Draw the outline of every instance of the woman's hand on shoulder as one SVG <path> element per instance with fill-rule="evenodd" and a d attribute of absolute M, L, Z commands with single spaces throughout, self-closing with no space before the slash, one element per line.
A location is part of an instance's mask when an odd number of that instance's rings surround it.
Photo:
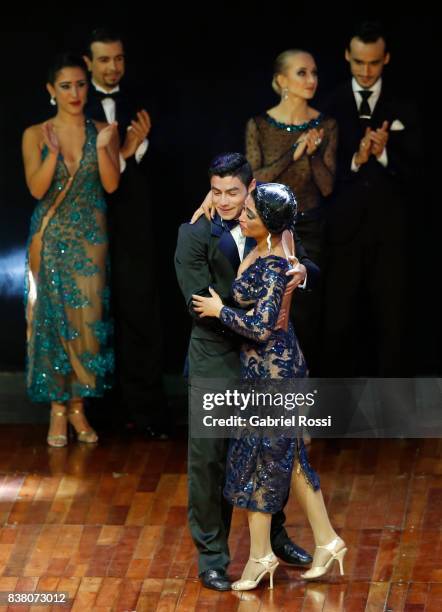
<path fill-rule="evenodd" d="M 190 221 L 190 224 L 194 224 L 200 217 L 204 215 L 210 222 L 214 218 L 216 209 L 213 203 L 213 195 L 210 189 L 203 202 L 198 209 L 195 210 Z"/>

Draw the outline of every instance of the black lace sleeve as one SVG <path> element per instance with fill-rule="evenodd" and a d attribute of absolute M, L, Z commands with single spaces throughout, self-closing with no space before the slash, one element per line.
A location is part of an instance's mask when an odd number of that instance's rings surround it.
<path fill-rule="evenodd" d="M 246 128 L 246 156 L 252 168 L 255 177 L 258 181 L 267 182 L 272 182 L 293 162 L 293 151 L 291 147 L 276 160 L 268 165 L 263 165 L 263 158 L 261 148 L 259 131 L 255 120 L 253 118 L 248 121 Z"/>
<path fill-rule="evenodd" d="M 278 271 L 265 266 L 263 270 L 262 278 L 253 310 L 246 312 L 242 310 L 224 306 L 221 311 L 220 316 L 221 322 L 235 332 L 250 339 L 260 342 L 266 342 L 269 338 L 276 324 L 281 306 L 284 292 L 288 277 L 283 273 L 286 271 Z"/>

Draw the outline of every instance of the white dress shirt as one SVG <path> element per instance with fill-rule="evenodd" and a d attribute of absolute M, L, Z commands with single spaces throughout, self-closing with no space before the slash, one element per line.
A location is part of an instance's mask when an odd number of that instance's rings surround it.
<path fill-rule="evenodd" d="M 101 99 L 102 106 L 108 123 L 111 123 L 115 121 L 116 113 L 116 105 L 115 100 L 110 97 Z M 135 152 L 135 158 L 138 164 L 142 160 L 148 148 L 149 142 L 146 137 Z M 112 94 L 120 91 L 119 85 L 118 85 L 110 90 L 106 90 L 92 80 L 92 83 L 95 89 L 105 94 L 107 93 Z M 126 162 L 120 153 L 120 172 L 122 173 L 126 166 Z"/>
<path fill-rule="evenodd" d="M 360 93 L 362 89 L 373 92 L 367 101 L 372 114 L 379 99 L 382 88 L 382 78 L 379 79 L 371 88 L 365 89 L 360 86 L 355 78 L 352 79 L 352 89 L 358 111 L 359 111 L 363 99 Z M 387 168 L 388 162 L 387 150 L 385 146 L 382 155 L 376 160 Z M 360 165 L 355 163 L 356 152 L 352 159 L 351 171 L 358 172 Z"/>
<path fill-rule="evenodd" d="M 241 263 L 243 259 L 246 241 L 246 237 L 242 233 L 240 225 L 239 224 L 229 231 L 230 232 L 237 246 L 239 256 Z"/>

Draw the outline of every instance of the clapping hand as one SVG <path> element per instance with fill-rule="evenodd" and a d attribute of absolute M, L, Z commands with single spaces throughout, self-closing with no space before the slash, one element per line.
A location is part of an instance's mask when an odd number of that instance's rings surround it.
<path fill-rule="evenodd" d="M 296 143 L 296 147 L 293 154 L 293 160 L 296 161 L 302 157 L 305 152 L 310 156 L 314 154 L 322 142 L 324 135 L 324 131 L 322 128 L 319 130 L 313 128 L 307 132 L 307 133 L 300 137 Z"/>
<path fill-rule="evenodd" d="M 384 121 L 382 127 L 370 132 L 371 150 L 372 154 L 378 158 L 382 155 L 387 144 L 389 136 L 388 128 L 390 124 L 386 121 Z"/>
<path fill-rule="evenodd" d="M 151 129 L 151 120 L 149 115 L 146 110 L 137 111 L 137 118 L 131 121 L 131 125 L 128 126 L 124 143 L 121 149 L 121 153 L 125 160 L 133 155 L 134 155 L 140 145 L 147 137 Z"/>
<path fill-rule="evenodd" d="M 137 137 L 140 144 L 146 139 L 150 131 L 151 127 L 151 120 L 149 115 L 146 110 L 137 111 L 137 119 L 131 121 L 131 126 L 127 129 L 130 131 L 134 131 Z"/>
<path fill-rule="evenodd" d="M 99 133 L 97 137 L 96 144 L 97 150 L 105 148 L 109 145 L 113 138 L 117 137 L 117 122 L 113 122 L 102 129 Z"/>
<path fill-rule="evenodd" d="M 371 137 L 372 131 L 370 127 L 367 127 L 365 131 L 365 136 L 361 139 L 358 152 L 356 154 L 355 159 L 355 163 L 359 166 L 367 163 L 369 159 L 372 152 L 372 147 L 373 143 Z"/>
<path fill-rule="evenodd" d="M 306 150 L 307 146 L 307 140 L 306 136 L 303 136 L 298 139 L 296 143 L 294 143 L 293 161 L 296 161 L 301 158 Z"/>
<path fill-rule="evenodd" d="M 309 156 L 313 155 L 317 150 L 321 144 L 324 137 L 324 130 L 322 127 L 320 130 L 312 129 L 307 132 L 306 139 L 307 144 L 306 151 Z"/>
<path fill-rule="evenodd" d="M 212 297 L 204 297 L 196 294 L 192 295 L 192 302 L 194 311 L 199 314 L 200 317 L 219 317 L 223 304 L 222 300 L 215 290 L 209 287 L 209 291 Z"/>
<path fill-rule="evenodd" d="M 58 155 L 60 148 L 59 141 L 55 131 L 53 123 L 51 121 L 47 121 L 42 124 L 43 141 L 46 146 L 51 153 Z"/>

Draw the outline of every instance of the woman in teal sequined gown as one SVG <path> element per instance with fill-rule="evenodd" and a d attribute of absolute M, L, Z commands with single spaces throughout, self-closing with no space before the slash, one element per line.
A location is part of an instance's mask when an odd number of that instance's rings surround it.
<path fill-rule="evenodd" d="M 51 403 L 51 422 L 48 438 L 50 446 L 63 446 L 67 443 L 66 428 L 68 419 L 77 431 L 79 442 L 97 442 L 97 436 L 88 423 L 83 411 L 83 398 L 102 395 L 109 383 L 109 376 L 113 369 L 113 352 L 110 344 L 111 324 L 108 318 L 108 302 L 106 207 L 103 189 L 110 193 L 117 188 L 119 180 L 118 140 L 116 125 L 99 124 L 85 119 L 83 109 L 87 94 L 87 70 L 81 58 L 64 55 L 58 58 L 51 72 L 47 87 L 53 103 L 57 104 L 57 113 L 50 121 L 29 127 L 23 135 L 23 154 L 27 184 L 31 194 L 39 201 L 32 216 L 27 255 L 25 299 L 27 324 L 27 390 L 32 401 Z"/>
<path fill-rule="evenodd" d="M 288 280 L 286 273 L 289 267 L 282 234 L 293 225 L 296 209 L 296 201 L 290 188 L 278 183 L 267 183 L 257 187 L 246 201 L 246 207 L 239 218 L 243 234 L 256 240 L 257 246 L 242 262 L 232 288 L 232 295 L 239 308 L 225 306 L 217 294 L 211 289 L 212 298 L 193 295 L 194 310 L 202 316 L 215 316 L 227 327 L 245 338 L 241 347 L 242 378 L 246 380 L 278 379 L 285 380 L 307 376 L 306 365 L 292 326 L 286 319 L 285 325 L 277 325 L 282 305 L 287 316 L 289 308 L 285 291 Z M 267 572 L 272 578 L 278 562 L 272 550 L 270 537 L 271 515 L 283 508 L 293 476 L 293 488 L 311 526 L 316 544 L 313 567 L 301 576 L 306 579 L 315 579 L 325 574 L 336 559 L 341 565 L 346 549 L 344 541 L 338 537 L 331 524 L 324 503 L 317 473 L 310 467 L 303 441 L 286 433 L 269 436 L 246 428 L 230 441 L 224 495 L 235 506 L 247 509 L 250 534 L 250 556 L 240 580 L 231 585 L 234 590 L 254 589 Z M 297 468 L 292 476 L 295 460 Z"/>

